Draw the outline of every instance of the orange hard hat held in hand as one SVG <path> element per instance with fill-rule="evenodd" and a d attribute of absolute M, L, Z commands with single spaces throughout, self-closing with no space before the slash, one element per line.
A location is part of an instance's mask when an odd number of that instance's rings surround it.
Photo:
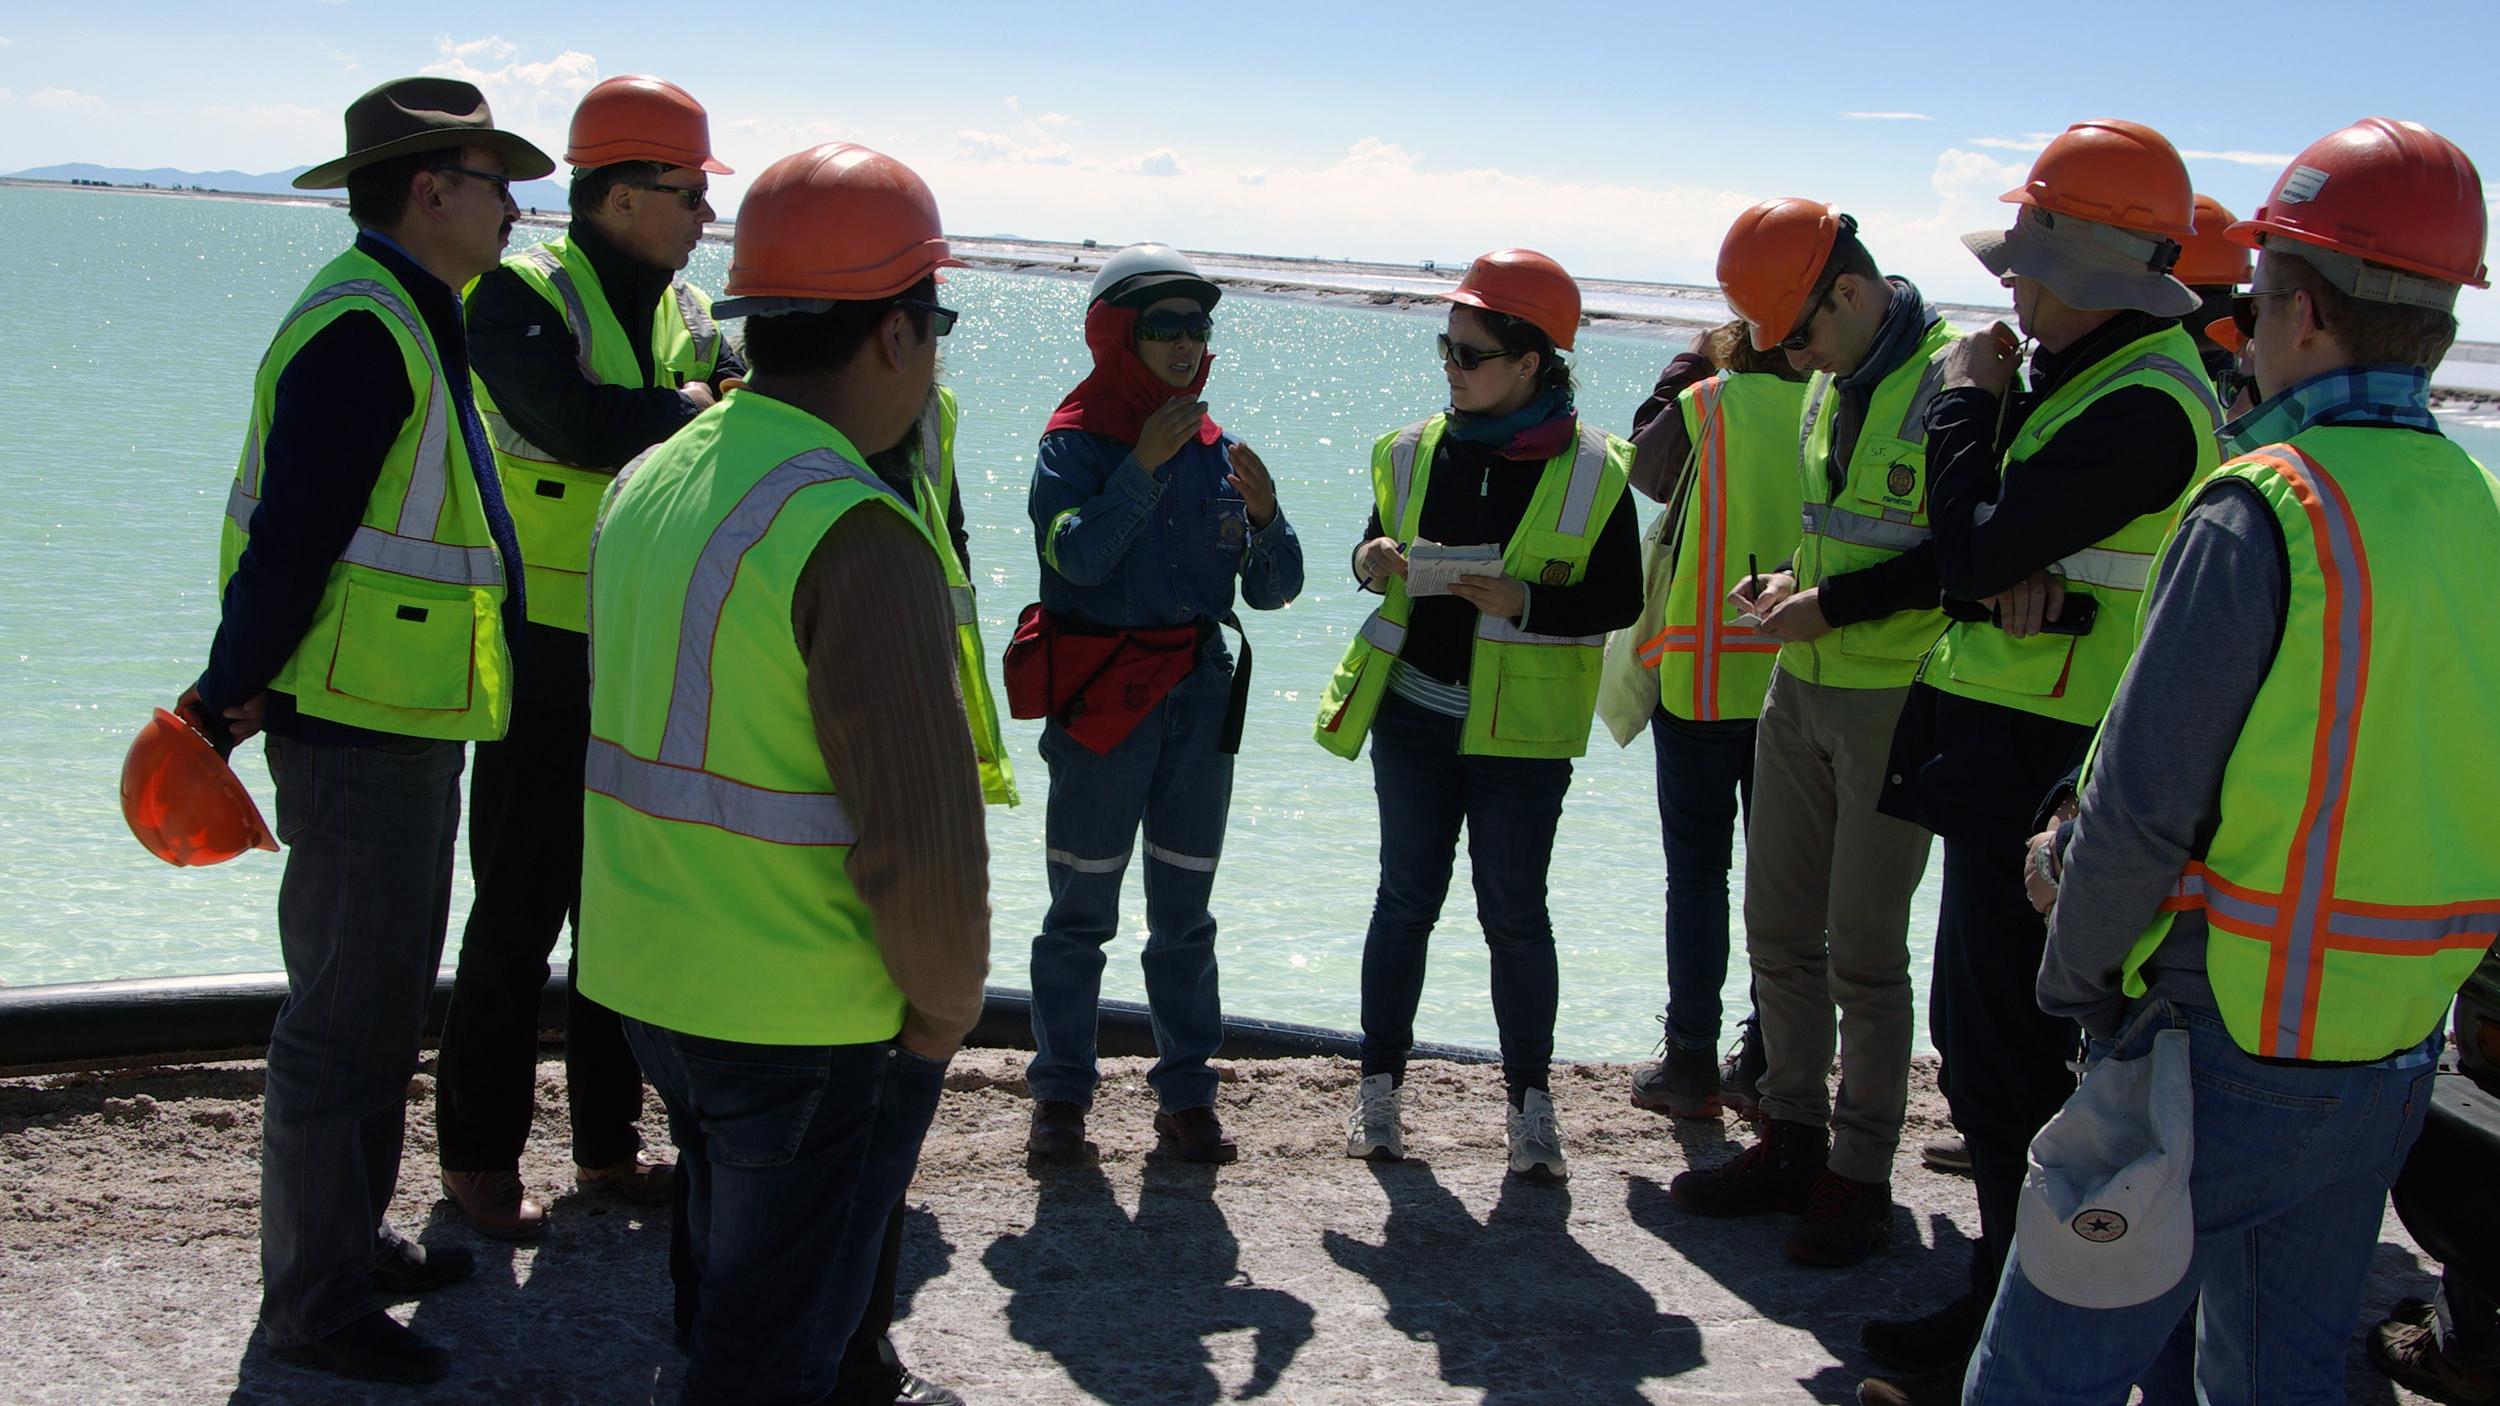
<path fill-rule="evenodd" d="M 1762 352 L 1780 344 L 1803 322 L 1841 234 L 1856 232 L 1855 220 L 1823 202 L 1786 197 L 1766 200 L 1739 215 L 1724 238 L 1717 264 L 1716 277 L 1732 311 L 1750 325 L 1753 348 Z"/>
<path fill-rule="evenodd" d="M 1534 250 L 1516 248 L 1493 251 L 1475 259 L 1457 287 L 1445 297 L 1450 301 L 1523 319 L 1545 333 L 1559 350 L 1571 350 L 1580 318 L 1582 297 L 1576 283 L 1556 261 Z"/>
<path fill-rule="evenodd" d="M 134 740 L 126 756 L 120 783 L 121 809 L 134 836 L 155 856 L 179 867 L 220 864 L 250 849 L 274 851 L 279 849 L 252 798 L 211 744 L 186 722 L 161 706 Z"/>
<path fill-rule="evenodd" d="M 734 174 L 711 154 L 707 110 L 680 86 L 648 75 L 624 75 L 601 81 L 585 95 L 572 117 L 564 159 L 576 169 L 592 169 L 624 162 L 646 161 L 674 167 L 690 167 L 717 174 Z"/>

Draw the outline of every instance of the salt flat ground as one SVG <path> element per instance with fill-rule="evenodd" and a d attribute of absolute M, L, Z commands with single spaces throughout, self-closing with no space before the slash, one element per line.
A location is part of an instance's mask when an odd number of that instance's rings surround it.
<path fill-rule="evenodd" d="M 1409 1162 L 1388 1167 L 1344 1160 L 1339 1137 L 1355 1074 L 1345 1062 L 1314 1059 L 1234 1064 L 1222 1104 L 1244 1158 L 1222 1170 L 1153 1162 L 1143 1060 L 1110 1060 L 1092 1129 L 1100 1158 L 1081 1167 L 1028 1170 L 1020 1148 L 1029 1105 L 1017 1052 L 983 1050 L 959 1057 L 911 1197 L 898 1342 L 908 1362 L 981 1406 L 1069 1403 L 1426 1403 L 1847 1402 L 1870 1364 L 1855 1345 L 1861 1319 L 1938 1305 L 1959 1284 L 1975 1216 L 1965 1181 L 1923 1171 L 1914 1150 L 1943 1120 L 1926 1063 L 1897 1175 L 1894 1251 L 1852 1272 L 1801 1270 L 1779 1256 L 1777 1219 L 1711 1222 L 1683 1214 L 1664 1191 L 1674 1173 L 1731 1155 L 1739 1128 L 1674 1123 L 1627 1106 L 1624 1066 L 1564 1066 L 1554 1090 L 1575 1172 L 1567 1190 L 1519 1185 L 1502 1174 L 1499 1072 L 1486 1066 L 1418 1065 L 1409 1080 Z M 435 1195 L 430 1072 L 418 1077 L 394 1222 L 426 1239 L 474 1246 L 478 1276 L 401 1310 L 456 1355 L 452 1377 L 433 1388 L 361 1387 L 276 1363 L 254 1334 L 259 1066 L 223 1064 L 0 1079 L 0 1401 L 36 1406 L 153 1402 L 650 1403 L 674 1401 L 683 1372 L 671 1343 L 664 1215 L 570 1193 L 558 1063 L 541 1065 L 541 1113 L 523 1173 L 555 1196 L 546 1241 L 518 1249 L 475 1239 Z M 2365 1325 L 2399 1295 L 2431 1293 L 2435 1274 L 2390 1215 L 2364 1304 Z M 2348 1375 L 2354 1402 L 2415 1401 L 2371 1369 L 2356 1341 Z M 664 1141 L 656 1098 L 645 1134 Z"/>

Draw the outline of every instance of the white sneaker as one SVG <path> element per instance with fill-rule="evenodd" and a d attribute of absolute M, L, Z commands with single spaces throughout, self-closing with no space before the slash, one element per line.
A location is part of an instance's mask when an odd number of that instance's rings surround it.
<path fill-rule="evenodd" d="M 1527 1089 L 1520 1107 L 1508 1109 L 1507 1130 L 1510 1172 L 1532 1182 L 1557 1183 L 1568 1179 L 1569 1174 L 1551 1101 L 1545 1090 Z"/>
<path fill-rule="evenodd" d="M 1403 1160 L 1403 1142 L 1400 1124 L 1401 1090 L 1392 1074 L 1381 1073 L 1361 1079 L 1356 1106 L 1347 1119 L 1346 1157 L 1390 1161 Z"/>

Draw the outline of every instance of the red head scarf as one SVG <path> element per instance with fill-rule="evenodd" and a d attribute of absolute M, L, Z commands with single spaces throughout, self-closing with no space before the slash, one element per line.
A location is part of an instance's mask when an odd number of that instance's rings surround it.
<path fill-rule="evenodd" d="M 1100 302 L 1089 308 L 1084 321 L 1085 340 L 1094 357 L 1095 369 L 1069 393 L 1047 423 L 1046 432 L 1072 427 L 1102 434 L 1133 447 L 1147 418 L 1174 397 L 1197 398 L 1202 392 L 1215 357 L 1211 351 L 1203 358 L 1195 378 L 1186 388 L 1175 388 L 1155 374 L 1133 350 L 1133 337 L 1140 310 Z M 1210 446 L 1221 437 L 1220 427 L 1209 417 L 1203 417 L 1196 438 Z"/>

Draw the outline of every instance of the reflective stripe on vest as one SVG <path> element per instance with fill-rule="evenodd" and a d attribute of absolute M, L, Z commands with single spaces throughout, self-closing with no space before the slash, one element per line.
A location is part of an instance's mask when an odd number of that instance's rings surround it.
<path fill-rule="evenodd" d="M 1358 636 L 1366 642 L 1392 656 L 1401 654 L 1408 628 L 1402 623 L 1390 621 L 1376 608 L 1365 620 L 1358 630 Z"/>
<path fill-rule="evenodd" d="M 1913 526 L 1908 521 L 1859 513 L 1831 504 L 1807 500 L 1801 506 L 1801 526 L 1804 533 L 1895 552 L 1906 551 L 1927 541 L 1932 534 L 1928 528 Z"/>
<path fill-rule="evenodd" d="M 2257 1053 L 2276 1058 L 2310 1059 L 2318 1023 L 2318 1000 L 2328 956 L 2336 952 L 2416 957 L 2447 948 L 2480 949 L 2500 930 L 2500 899 L 2430 906 L 2399 906 L 2338 899 L 2335 894 L 2355 762 L 2355 742 L 2368 685 L 2372 583 L 2355 518 L 2338 484 L 2316 461 L 2289 445 L 2277 445 L 2237 461 L 2268 466 L 2282 477 L 2310 521 L 2323 588 L 2321 681 L 2307 789 L 2285 866 L 2286 890 L 2277 894 L 2234 883 L 2201 863 L 2190 864 L 2162 908 L 2169 911 L 2200 909 L 2215 928 L 2266 944 L 2269 956 L 2261 1010 L 2271 1022 Z"/>
<path fill-rule="evenodd" d="M 2052 564 L 2051 570 L 2069 581 L 2140 593 L 2147 588 L 2156 559 L 2155 553 L 2134 553 L 2102 548 L 2086 548 Z M 2206 409 L 2208 416 L 2207 431 L 2217 430 L 2227 416 L 2201 370 L 2191 369 L 2168 355 L 2147 353 L 2129 361 L 2106 378 L 2110 383 L 2145 370 L 2168 376 L 2190 392 Z M 1982 512 L 1993 512 L 1993 505 L 1987 505 Z"/>
<path fill-rule="evenodd" d="M 293 308 L 278 333 L 306 314 L 342 298 L 364 298 L 388 312 L 406 328 L 434 373 L 407 491 L 401 504 L 395 533 L 359 524 L 338 560 L 398 575 L 464 586 L 503 586 L 503 569 L 492 546 L 462 547 L 433 541 L 433 533 L 449 492 L 451 409 L 436 349 L 416 315 L 389 289 L 373 280 L 350 280 L 328 286 Z M 249 435 L 242 469 L 230 487 L 226 516 L 248 537 L 251 517 L 258 505 L 265 464 L 264 448 L 257 426 Z"/>
<path fill-rule="evenodd" d="M 658 758 L 646 761 L 601 737 L 591 739 L 594 757 L 603 746 L 614 755 L 586 776 L 587 788 L 657 818 L 703 824 L 767 842 L 802 845 L 857 844 L 857 833 L 837 795 L 776 792 L 705 771 L 712 698 L 712 655 L 719 621 L 744 555 L 766 535 L 789 498 L 805 488 L 847 478 L 893 497 L 892 489 L 871 471 L 824 447 L 787 460 L 758 480 L 714 529 L 697 558 L 681 615 L 678 645 Z"/>

